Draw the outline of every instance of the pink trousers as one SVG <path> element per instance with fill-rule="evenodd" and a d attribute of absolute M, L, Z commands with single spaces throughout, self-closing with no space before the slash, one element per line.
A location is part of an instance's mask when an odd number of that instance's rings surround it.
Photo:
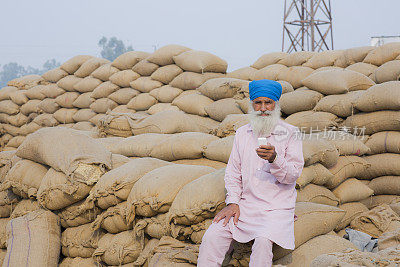
<path fill-rule="evenodd" d="M 217 267 L 221 266 L 226 254 L 228 251 L 233 240 L 232 234 L 228 225 L 224 227 L 223 224 L 223 219 L 218 223 L 212 223 L 203 236 L 199 251 L 198 263 L 197 266 L 202 267 Z M 273 242 L 267 238 L 259 237 L 255 238 L 250 259 L 249 267 L 268 267 L 272 266 L 272 260 L 273 256 L 272 249 Z"/>

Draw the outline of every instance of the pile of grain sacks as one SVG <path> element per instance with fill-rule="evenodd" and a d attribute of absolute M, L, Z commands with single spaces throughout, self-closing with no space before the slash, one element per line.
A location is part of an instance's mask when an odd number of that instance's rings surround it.
<path fill-rule="evenodd" d="M 6 226 L 10 219 L 26 218 L 20 222 L 51 217 L 49 225 L 53 230 L 47 241 L 55 249 L 40 257 L 47 263 L 61 261 L 63 267 L 85 264 L 89 266 L 130 264 L 155 266 L 176 264 L 195 265 L 202 236 L 216 213 L 224 207 L 224 168 L 229 158 L 235 131 L 247 122 L 248 84 L 250 80 L 266 78 L 279 81 L 284 89 L 280 102 L 284 120 L 301 128 L 305 168 L 297 183 L 298 193 L 296 214 L 299 218 L 295 223 L 296 250 L 292 252 L 274 248 L 275 263 L 291 266 L 307 266 L 318 256 L 316 266 L 328 266 L 334 261 L 350 262 L 356 258 L 361 261 L 365 258 L 376 261 L 386 257 L 385 249 L 393 249 L 400 224 L 400 100 L 400 68 L 400 43 L 393 43 L 376 48 L 366 47 L 338 51 L 281 53 L 265 54 L 252 65 L 226 74 L 227 63 L 214 55 L 173 44 L 159 49 L 152 54 L 136 51 L 123 54 L 113 62 L 89 56 L 77 56 L 41 76 L 26 76 L 9 82 L 8 86 L 0 90 L 0 121 L 1 141 L 4 151 L 0 153 L 0 192 L 3 196 L 0 224 L 2 254 L 13 244 Z M 371 257 L 358 252 L 353 244 L 342 238 L 346 226 L 379 238 L 381 254 Z M 233 252 L 226 258 L 225 265 L 248 266 L 250 244 L 235 244 Z M 353 249 L 356 256 L 346 257 L 338 253 L 334 260 L 320 254 L 341 252 L 345 249 Z"/>

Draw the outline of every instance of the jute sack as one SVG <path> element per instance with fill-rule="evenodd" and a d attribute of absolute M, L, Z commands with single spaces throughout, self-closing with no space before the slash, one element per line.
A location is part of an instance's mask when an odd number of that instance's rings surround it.
<path fill-rule="evenodd" d="M 367 113 L 362 113 L 356 114 L 346 118 L 342 125 L 350 128 L 350 130 L 354 132 L 357 128 L 359 132 L 363 131 L 363 134 L 373 134 L 378 132 L 387 131 L 400 131 L 400 125 L 398 122 L 400 119 L 400 111 L 388 111 L 384 110 L 382 111 L 378 111 Z"/>
<path fill-rule="evenodd" d="M 27 75 L 20 77 L 14 79 L 8 82 L 7 81 L 7 86 L 12 86 L 16 87 L 21 90 L 27 90 L 33 87 L 40 85 L 47 84 L 43 78 L 39 75 L 33 74 L 29 75 Z"/>
<path fill-rule="evenodd" d="M 140 76 L 139 74 L 131 70 L 124 70 L 115 73 L 109 77 L 109 81 L 121 87 L 129 87 L 130 82 L 131 82 L 139 78 Z"/>
<path fill-rule="evenodd" d="M 326 96 L 319 100 L 319 102 L 314 106 L 314 111 L 319 111 L 328 112 L 336 115 L 340 117 L 347 117 L 359 112 L 355 107 L 357 100 L 365 94 L 366 90 L 360 90 L 358 91 L 354 91 L 343 94 L 335 95 L 330 95 Z"/>
<path fill-rule="evenodd" d="M 103 65 L 98 68 L 93 72 L 92 72 L 91 76 L 95 78 L 99 79 L 103 81 L 108 81 L 110 76 L 119 71 L 118 69 L 111 65 L 111 63 L 108 63 Z"/>
<path fill-rule="evenodd" d="M 400 228 L 400 218 L 387 204 L 383 204 L 376 207 L 371 210 L 365 212 L 354 218 L 350 225 L 351 228 L 355 230 L 361 231 L 370 235 L 373 237 L 377 238 L 383 234 L 383 233 L 393 231 Z"/>
<path fill-rule="evenodd" d="M 47 81 L 51 82 L 56 83 L 61 79 L 64 77 L 65 77 L 69 74 L 66 71 L 60 68 L 57 68 L 50 70 L 41 75 Z"/>
<path fill-rule="evenodd" d="M 123 264 L 134 262 L 138 257 L 144 246 L 143 242 L 134 238 L 133 230 L 128 230 L 130 231 L 125 231 L 115 234 L 106 233 L 98 242 L 98 247 L 95 251 L 92 256 L 96 261 L 102 261 L 108 265 L 120 266 Z"/>
<path fill-rule="evenodd" d="M 109 208 L 101 213 L 95 220 L 91 225 L 92 230 L 96 230 L 100 228 L 105 230 L 109 233 L 115 234 L 120 232 L 129 230 L 131 228 L 126 221 L 124 215 L 126 208 L 126 200 L 114 206 L 109 207 Z"/>
<path fill-rule="evenodd" d="M 61 267 L 73 267 L 77 266 L 84 267 L 101 267 L 101 263 L 96 262 L 93 258 L 85 258 L 77 257 L 75 258 L 64 258 L 60 263 L 58 266 Z"/>
<path fill-rule="evenodd" d="M 4 100 L 0 102 L 0 111 L 1 113 L 5 113 L 9 115 L 14 115 L 18 113 L 19 111 L 19 106 L 10 100 Z"/>
<path fill-rule="evenodd" d="M 128 108 L 127 105 L 120 105 L 118 106 L 113 109 L 112 108 L 112 112 L 121 113 L 136 113 L 136 111 Z M 141 112 L 144 113 L 146 114 L 146 112 Z"/>
<path fill-rule="evenodd" d="M 11 220 L 7 225 L 8 244 L 6 257 L 3 263 L 3 266 L 20 266 L 24 265 L 33 266 L 58 266 L 60 247 L 60 240 L 61 232 L 59 219 L 56 215 L 49 211 L 42 210 L 38 210 L 21 217 Z M 33 246 L 29 244 L 34 244 Z"/>
<path fill-rule="evenodd" d="M 338 117 L 334 114 L 328 112 L 312 111 L 303 111 L 294 113 L 289 116 L 285 119 L 285 122 L 298 127 L 302 132 L 309 133 L 317 131 L 321 131 L 338 128 L 340 123 L 342 122 L 342 119 Z"/>
<path fill-rule="evenodd" d="M 199 223 L 205 219 L 212 218 L 225 206 L 225 184 L 224 179 L 225 173 L 225 169 L 222 169 L 205 175 L 185 185 L 176 196 L 170 208 L 168 220 L 176 224 L 190 225 Z M 202 190 L 197 190 L 202 187 Z"/>
<path fill-rule="evenodd" d="M 85 62 L 94 57 L 87 55 L 77 55 L 79 56 L 75 56 L 68 60 L 60 66 L 60 68 L 70 74 L 72 74 L 79 69 L 80 66 Z"/>
<path fill-rule="evenodd" d="M 379 250 L 383 250 L 387 248 L 394 247 L 398 247 L 400 244 L 400 229 L 397 229 L 397 230 L 389 232 L 384 233 L 383 235 L 379 237 L 378 242 L 378 246 Z"/>
<path fill-rule="evenodd" d="M 375 195 L 400 195 L 400 176 L 383 176 L 373 179 L 368 185 L 368 187 L 372 189 L 374 191 Z"/>
<path fill-rule="evenodd" d="M 100 118 L 97 124 L 98 129 L 101 135 L 109 135 L 127 137 L 132 135 L 131 127 L 139 121 L 140 121 L 147 117 L 137 113 L 125 113 L 107 112 L 107 114 Z"/>
<path fill-rule="evenodd" d="M 160 239 L 164 236 L 171 236 L 171 226 L 169 223 L 168 218 L 169 214 L 168 212 L 166 213 L 162 213 L 152 217 L 146 218 L 138 219 L 137 223 L 134 226 L 134 232 L 136 237 L 140 239 L 141 238 L 143 238 L 144 234 L 146 234 L 154 238 Z"/>
<path fill-rule="evenodd" d="M 294 90 L 293 86 L 288 82 L 286 81 L 278 81 L 280 80 L 276 81 L 279 82 L 281 84 L 282 88 L 282 94 L 288 93 L 289 92 L 293 92 Z M 297 90 L 301 88 L 307 89 L 306 87 L 302 87 L 298 88 L 297 89 Z"/>
<path fill-rule="evenodd" d="M 15 194 L 13 193 L 11 189 L 7 189 L 0 192 L 0 218 L 5 218 L 10 217 L 10 216 L 13 211 L 15 207 L 18 203 L 19 201 L 19 197 Z"/>
<path fill-rule="evenodd" d="M 149 157 L 152 149 L 170 136 L 169 134 L 147 133 L 146 134 L 142 134 L 125 138 L 114 144 L 112 148 L 109 148 L 111 152 L 120 154 L 129 157 Z"/>
<path fill-rule="evenodd" d="M 205 117 L 191 114 L 187 114 L 187 115 L 197 127 L 199 132 L 207 133 L 211 133 L 213 129 L 215 129 L 221 123 L 208 117 Z"/>
<path fill-rule="evenodd" d="M 4 190 L 12 187 L 13 192 L 23 198 L 35 198 L 40 185 L 42 180 L 48 169 L 47 167 L 32 161 L 28 160 L 20 160 L 10 169 L 1 186 L 0 190 Z"/>
<path fill-rule="evenodd" d="M 97 139 L 98 135 L 95 131 L 96 131 L 96 127 L 91 122 L 87 121 L 81 121 L 76 123 L 70 128 L 77 130 L 84 131 L 89 133 L 90 131 L 90 136 Z"/>
<path fill-rule="evenodd" d="M 159 102 L 166 103 L 170 103 L 183 92 L 181 89 L 177 88 L 167 85 L 154 89 L 150 92 L 150 95 L 157 99 Z"/>
<path fill-rule="evenodd" d="M 350 155 L 361 156 L 368 153 L 370 151 L 369 147 L 364 144 L 365 137 L 361 136 L 353 135 L 349 133 L 342 131 L 325 131 L 327 132 L 317 133 L 318 137 L 325 139 L 337 149 L 340 155 Z"/>
<path fill-rule="evenodd" d="M 247 114 L 231 114 L 227 116 L 226 116 L 224 120 L 216 127 L 213 129 L 211 133 L 219 137 L 225 137 L 230 135 L 234 135 L 237 129 L 246 124 L 249 123 L 249 119 Z"/>
<path fill-rule="evenodd" d="M 41 126 L 40 126 L 34 122 L 31 122 L 27 124 L 20 127 L 20 134 L 24 136 L 28 135 L 28 134 L 32 133 L 41 128 Z"/>
<path fill-rule="evenodd" d="M 41 100 L 37 99 L 36 99 L 28 101 L 26 104 L 25 104 L 20 107 L 20 112 L 25 115 L 28 116 L 32 113 L 38 113 L 39 111 L 38 105 L 40 104 Z M 8 115 L 12 115 L 16 114 L 17 113 L 13 112 L 14 114 L 10 114 Z M 0 104 L 0 107 L 3 103 L 3 100 Z"/>
<path fill-rule="evenodd" d="M 140 92 L 134 89 L 130 88 L 122 88 L 108 95 L 108 98 L 120 105 L 126 105 L 133 97 L 137 96 Z"/>
<path fill-rule="evenodd" d="M 134 66 L 133 66 L 132 70 L 142 76 L 149 76 L 159 68 L 160 67 L 156 64 L 150 62 L 145 59 L 143 59 Z"/>
<path fill-rule="evenodd" d="M 138 158 L 130 161 L 121 166 L 110 171 L 103 175 L 91 190 L 87 201 L 92 202 L 102 209 L 106 209 L 128 199 L 129 193 L 136 182 L 147 173 L 157 168 L 171 164 L 169 163 L 158 159 L 148 158 Z"/>
<path fill-rule="evenodd" d="M 113 169 L 117 168 L 130 161 L 131 159 L 125 156 L 118 154 L 112 154 L 112 169 Z"/>
<path fill-rule="evenodd" d="M 213 101 L 213 100 L 199 93 L 194 94 L 186 95 L 181 95 L 174 99 L 175 100 L 171 103 L 176 106 L 181 110 L 187 113 L 202 116 L 207 116 L 207 114 L 205 110 L 205 107 L 214 102 Z"/>
<path fill-rule="evenodd" d="M 148 109 L 147 112 L 151 115 L 153 115 L 160 112 L 167 111 L 180 111 L 180 109 L 176 106 L 174 106 L 170 103 L 157 103 Z"/>
<path fill-rule="evenodd" d="M 351 178 L 346 180 L 337 187 L 332 191 L 340 201 L 340 204 L 342 204 L 350 202 L 354 202 L 362 200 L 374 194 L 374 191 L 370 189 L 370 187 L 364 184 L 360 181 L 354 178 Z"/>
<path fill-rule="evenodd" d="M 9 96 L 10 96 L 10 100 L 12 100 L 15 104 L 19 105 L 23 105 L 24 104 L 29 100 L 27 96 L 25 94 L 26 90 L 20 90 L 12 92 L 11 92 Z"/>
<path fill-rule="evenodd" d="M 61 238 L 62 254 L 67 257 L 75 257 L 90 258 L 97 247 L 98 242 L 104 233 L 101 229 L 94 231 L 91 228 L 91 224 L 86 224 L 75 227 L 68 228 L 62 232 Z"/>
<path fill-rule="evenodd" d="M 364 157 L 367 163 L 371 165 L 366 171 L 361 173 L 355 177 L 362 179 L 370 179 L 382 176 L 400 176 L 400 165 L 398 164 L 400 161 L 400 154 L 385 153 L 381 154 L 378 154 Z"/>
<path fill-rule="evenodd" d="M 102 58 L 98 58 L 94 57 L 84 62 L 74 74 L 75 76 L 83 78 L 88 76 L 99 67 L 110 62 L 109 60 Z"/>
<path fill-rule="evenodd" d="M 95 88 L 99 86 L 102 82 L 100 79 L 94 78 L 90 76 L 89 76 L 85 78 L 76 83 L 73 87 L 75 90 L 76 91 L 82 93 L 91 92 L 95 90 Z"/>
<path fill-rule="evenodd" d="M 160 133 L 167 134 L 183 132 L 195 132 L 199 131 L 198 125 L 193 125 L 193 123 L 189 116 L 184 113 L 180 111 L 164 111 L 150 116 L 144 119 L 131 127 L 133 135 L 137 135 L 145 133 Z"/>
<path fill-rule="evenodd" d="M 81 108 L 89 108 L 91 104 L 95 101 L 95 99 L 91 97 L 92 92 L 87 92 L 89 93 L 84 93 L 79 96 L 72 104 L 74 107 Z"/>
<path fill-rule="evenodd" d="M 234 140 L 234 135 L 232 135 L 212 142 L 208 144 L 208 145 L 204 152 L 204 156 L 209 159 L 212 160 L 228 163 L 229 157 L 232 150 L 232 148 Z"/>
<path fill-rule="evenodd" d="M 310 51 L 298 51 L 286 55 L 286 56 L 277 62 L 277 63 L 282 64 L 289 67 L 294 66 L 300 66 L 304 63 L 308 61 L 316 52 Z"/>
<path fill-rule="evenodd" d="M 112 152 L 112 148 L 119 142 L 125 139 L 123 137 L 119 137 L 115 136 L 116 137 L 112 137 L 98 138 L 97 141 L 99 142 L 108 150 Z M 112 164 L 112 168 L 115 168 L 114 164 Z M 115 154 L 112 155 L 112 156 L 113 157 Z M 112 160 L 113 162 L 113 159 Z"/>
<path fill-rule="evenodd" d="M 172 135 L 160 142 L 151 150 L 150 157 L 170 161 L 181 159 L 190 159 L 201 158 L 204 150 L 209 143 L 219 139 L 218 137 L 209 134 L 196 132 L 185 132 Z"/>
<path fill-rule="evenodd" d="M 119 90 L 120 87 L 110 81 L 108 81 L 100 84 L 95 88 L 90 96 L 95 99 L 105 98 L 109 96 L 111 94 Z"/>
<path fill-rule="evenodd" d="M 333 230 L 343 218 L 345 214 L 345 212 L 337 207 L 309 202 L 296 202 L 295 214 L 299 217 L 294 223 L 295 243 L 295 247 L 297 248 L 312 238 L 321 235 L 326 234 Z M 273 251 L 274 255 L 274 260 L 277 260 L 285 256 L 291 252 L 290 250 L 286 250 L 280 247 L 276 246 Z"/>
<path fill-rule="evenodd" d="M 329 190 L 322 186 L 311 184 L 309 184 L 303 188 L 299 190 L 297 190 L 297 197 L 296 201 L 299 202 L 310 202 L 322 204 L 327 205 L 334 206 L 336 207 L 339 203 L 339 199 Z"/>
<path fill-rule="evenodd" d="M 323 67 L 329 66 L 333 66 L 336 60 L 343 54 L 343 50 L 326 50 L 328 51 L 324 51 L 317 53 L 316 53 L 308 60 L 302 65 L 304 66 L 316 69 Z"/>
<path fill-rule="evenodd" d="M 8 123 L 16 127 L 20 127 L 25 124 L 29 121 L 29 118 L 21 113 L 17 113 L 19 114 L 12 116 L 8 116 L 7 121 L 8 119 Z"/>
<path fill-rule="evenodd" d="M 275 64 L 279 61 L 288 56 L 288 54 L 284 52 L 273 52 L 271 53 L 265 54 L 256 60 L 257 61 L 250 66 L 256 69 L 261 69 L 265 67 L 270 65 Z"/>
<path fill-rule="evenodd" d="M 7 225 L 10 220 L 10 218 L 1 218 L 0 221 L 0 248 L 2 249 L 6 249 L 7 247 L 8 234 L 7 233 Z"/>
<path fill-rule="evenodd" d="M 97 113 L 101 113 L 105 114 L 108 110 L 112 110 L 119 105 L 110 99 L 106 98 L 101 98 L 99 99 L 98 99 L 90 105 L 90 109 Z"/>
<path fill-rule="evenodd" d="M 3 124 L 2 127 L 5 133 L 9 134 L 10 135 L 9 139 L 10 139 L 14 136 L 16 136 L 20 135 L 20 128 L 7 124 Z"/>
<path fill-rule="evenodd" d="M 201 244 L 202 240 L 203 235 L 204 237 L 205 232 L 209 227 L 212 223 L 212 219 L 207 219 L 199 223 L 191 226 L 191 227 L 193 231 L 190 235 L 190 239 L 196 244 Z"/>
<path fill-rule="evenodd" d="M 131 109 L 138 111 L 142 111 L 150 109 L 149 108 L 157 103 L 157 100 L 152 96 L 148 93 L 141 93 L 134 97 L 128 102 L 127 106 L 130 110 Z"/>
<path fill-rule="evenodd" d="M 75 90 L 74 86 L 79 82 L 83 80 L 82 78 L 77 77 L 73 75 L 69 75 L 61 79 L 57 82 L 57 86 L 69 92 L 74 92 Z"/>
<path fill-rule="evenodd" d="M 311 90 L 297 90 L 295 91 L 286 93 L 282 95 L 279 101 L 282 112 L 288 115 L 299 112 L 312 110 L 323 97 L 321 93 Z"/>
<path fill-rule="evenodd" d="M 366 153 L 369 154 L 391 153 L 395 153 L 400 154 L 400 133 L 395 131 L 386 131 L 382 132 L 379 132 L 374 134 L 369 137 L 365 144 L 370 148 L 370 152 Z"/>
<path fill-rule="evenodd" d="M 73 108 L 73 107 L 72 103 L 78 98 L 79 94 L 80 93 L 74 92 L 67 92 L 55 98 L 56 103 L 61 107 L 66 108 Z"/>
<path fill-rule="evenodd" d="M 374 73 L 377 68 L 377 66 L 370 64 L 361 62 L 357 62 L 359 63 L 356 63 L 347 67 L 346 69 L 349 70 L 355 71 L 360 73 L 368 77 L 370 77 L 370 75 Z"/>
<path fill-rule="evenodd" d="M 205 106 L 204 108 L 209 117 L 217 121 L 223 121 L 228 115 L 233 114 L 243 114 L 243 113 L 239 106 L 233 98 L 228 98 L 224 99 L 218 100 Z"/>
<path fill-rule="evenodd" d="M 206 166 L 184 165 L 180 165 L 170 165 L 161 167 L 149 172 L 140 178 L 133 186 L 128 198 L 127 213 L 127 221 L 132 222 L 136 215 L 139 215 L 148 217 L 156 215 L 158 213 L 164 213 L 168 211 L 175 197 L 182 187 L 188 183 L 198 178 L 203 175 L 213 172 L 216 169 Z"/>
<path fill-rule="evenodd" d="M 395 211 L 400 217 L 400 201 L 394 201 L 393 203 L 389 204 L 389 205 L 393 211 Z"/>
<path fill-rule="evenodd" d="M 321 71 L 314 73 L 310 75 L 302 81 L 305 86 L 311 89 L 327 95 L 342 94 L 350 91 L 363 90 L 367 89 L 375 84 L 371 79 L 364 75 L 360 73 L 354 71 L 348 70 L 329 70 L 325 71 Z"/>
<path fill-rule="evenodd" d="M 6 87 L 2 87 L 0 91 L 0 101 L 5 100 L 10 100 L 10 94 L 13 92 L 18 91 L 18 88 L 11 86 L 4 86 Z"/>
<path fill-rule="evenodd" d="M 8 147 L 13 147 L 18 148 L 21 143 L 22 145 L 22 143 L 26 137 L 24 136 L 16 136 L 11 139 L 10 140 L 7 144 Z"/>
<path fill-rule="evenodd" d="M 298 267 L 309 266 L 313 259 L 320 255 L 328 253 L 347 251 L 349 249 L 358 249 L 355 245 L 348 240 L 338 236 L 328 234 L 319 236 L 313 238 L 297 248 L 291 253 L 280 259 L 274 262 L 275 265 L 280 264 L 289 267 Z"/>
<path fill-rule="evenodd" d="M 210 79 L 223 77 L 225 75 L 218 73 L 203 73 L 201 74 L 193 72 L 183 72 L 176 77 L 171 81 L 169 85 L 183 90 L 194 90 L 201 86 L 203 83 Z"/>
<path fill-rule="evenodd" d="M 372 196 L 360 201 L 363 204 L 369 209 L 370 209 L 374 208 L 383 204 L 390 204 L 400 202 L 400 196 L 394 195 L 375 195 L 377 196 Z"/>
<path fill-rule="evenodd" d="M 41 114 L 37 116 L 33 121 L 35 123 L 40 127 L 38 128 L 45 127 L 52 127 L 58 125 L 59 123 L 54 117 L 52 114 Z"/>
<path fill-rule="evenodd" d="M 186 71 L 196 72 L 199 73 L 210 72 L 225 73 L 228 65 L 226 61 L 208 52 L 202 51 L 190 50 L 173 57 L 174 62 L 181 68 Z"/>
<path fill-rule="evenodd" d="M 111 64 L 113 66 L 121 70 L 125 70 L 130 69 L 140 61 L 145 58 L 149 56 L 149 53 L 140 51 L 129 51 L 117 57 Z"/>
<path fill-rule="evenodd" d="M 362 213 L 368 211 L 368 208 L 363 204 L 359 202 L 349 202 L 351 203 L 346 203 L 338 206 L 338 207 L 346 212 L 345 216 L 343 218 L 340 223 L 336 226 L 335 231 L 337 232 L 347 227 L 353 219 Z"/>
<path fill-rule="evenodd" d="M 341 183 L 348 178 L 355 177 L 359 177 L 363 175 L 371 165 L 368 161 L 361 157 L 355 156 L 340 156 L 337 161 L 335 165 L 330 167 L 329 170 L 334 176 L 332 179 L 328 180 L 325 186 L 330 189 L 336 188 Z"/>
<path fill-rule="evenodd" d="M 146 59 L 150 62 L 154 63 L 158 65 L 163 66 L 171 64 L 175 64 L 174 63 L 173 57 L 178 55 L 184 52 L 191 50 L 190 48 L 184 46 L 178 45 L 166 45 L 156 50 L 153 54 L 149 55 Z"/>
<path fill-rule="evenodd" d="M 343 55 L 346 61 L 346 64 L 349 65 L 360 63 L 363 61 L 370 51 L 374 50 L 376 48 L 372 46 L 364 46 L 362 47 L 358 47 L 347 49 L 343 51 Z"/>
<path fill-rule="evenodd" d="M 57 214 L 60 218 L 61 224 L 64 228 L 75 227 L 81 225 L 87 224 L 95 220 L 96 218 L 101 212 L 100 208 L 89 206 L 85 200 L 80 201 L 75 203 L 65 208 L 58 211 Z"/>
<path fill-rule="evenodd" d="M 62 109 L 58 109 L 53 115 L 53 116 L 59 123 L 64 124 L 73 123 L 75 122 L 73 118 L 73 117 L 78 110 L 79 109 L 71 108 L 60 108 Z"/>
<path fill-rule="evenodd" d="M 301 189 L 302 188 L 308 184 L 311 183 L 318 185 L 323 185 L 329 180 L 333 178 L 333 174 L 325 167 L 321 164 L 320 163 L 317 163 L 304 167 L 302 172 L 300 176 L 296 181 L 296 186 Z"/>
<path fill-rule="evenodd" d="M 305 163 L 305 167 L 315 163 L 320 163 L 327 168 L 334 166 L 338 162 L 339 154 L 336 148 L 331 144 L 325 140 L 320 138 L 316 139 L 317 138 L 310 138 L 307 136 L 303 138 L 302 145 L 303 155 Z"/>
<path fill-rule="evenodd" d="M 293 66 L 282 70 L 284 71 L 280 72 L 277 77 L 279 81 L 280 80 L 286 81 L 290 83 L 293 87 L 294 88 L 298 88 L 303 86 L 302 80 L 309 76 L 314 70 L 312 68 L 301 66 Z"/>
<path fill-rule="evenodd" d="M 72 117 L 72 119 L 76 122 L 87 122 L 93 117 L 97 114 L 90 109 L 79 109 Z"/>
<path fill-rule="evenodd" d="M 52 114 L 60 108 L 61 107 L 57 104 L 55 99 L 47 98 L 43 100 L 42 100 L 38 106 L 38 108 L 42 110 L 43 112 Z"/>
<path fill-rule="evenodd" d="M 250 81 L 251 79 L 251 78 L 257 70 L 258 69 L 256 69 L 252 67 L 245 67 L 238 69 L 228 73 L 226 75 L 227 78 L 233 78 L 237 79 Z"/>
<path fill-rule="evenodd" d="M 227 164 L 223 163 L 224 162 L 215 161 L 204 158 L 201 158 L 197 159 L 186 159 L 173 161 L 170 163 L 189 165 L 193 165 L 208 166 L 217 169 L 225 168 Z"/>
<path fill-rule="evenodd" d="M 183 72 L 183 70 L 179 67 L 173 64 L 172 65 L 168 65 L 161 67 L 154 72 L 151 76 L 152 79 L 163 83 L 164 84 L 168 84 L 177 76 Z"/>
<path fill-rule="evenodd" d="M 400 110 L 400 81 L 389 81 L 391 82 L 386 82 L 382 84 L 378 84 L 371 87 L 367 90 L 357 99 L 355 103 L 355 107 L 360 111 L 369 112 L 381 110 Z"/>
<path fill-rule="evenodd" d="M 131 82 L 130 81 L 130 86 L 134 89 L 139 91 L 143 93 L 148 93 L 153 90 L 162 86 L 164 85 L 161 82 L 154 80 L 150 77 L 141 77 L 137 79 Z"/>
<path fill-rule="evenodd" d="M 57 210 L 62 209 L 85 198 L 87 196 L 88 196 L 91 189 L 91 186 L 81 182 L 75 181 L 70 181 L 66 175 L 62 172 L 55 171 L 54 169 L 50 168 L 49 170 L 43 178 L 38 191 L 37 196 L 38 201 L 40 205 L 48 209 L 53 210 Z"/>
<path fill-rule="evenodd" d="M 278 77 L 280 74 L 288 69 L 286 66 L 279 64 L 272 64 L 260 69 L 254 73 L 254 74 L 251 78 L 251 80 L 258 80 L 263 79 L 278 80 Z"/>
<path fill-rule="evenodd" d="M 248 97 L 248 86 L 249 82 L 248 81 L 231 78 L 214 78 L 216 79 L 211 79 L 202 84 L 198 89 L 202 94 L 216 101 L 221 99 L 237 97 L 242 98 L 244 97 L 244 92 L 247 92 Z"/>
<path fill-rule="evenodd" d="M 374 65 L 379 66 L 389 61 L 396 59 L 397 56 L 400 55 L 400 43 L 398 42 L 394 42 L 392 43 L 388 43 L 381 46 L 377 47 L 373 50 L 369 52 L 363 61 L 365 63 L 369 63 Z"/>

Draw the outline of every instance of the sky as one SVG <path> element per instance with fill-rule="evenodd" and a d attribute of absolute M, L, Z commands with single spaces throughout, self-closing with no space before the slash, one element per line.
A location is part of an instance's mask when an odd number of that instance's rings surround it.
<path fill-rule="evenodd" d="M 284 0 L 204 0 L 200 1 L 184 0 L 69 0 L 65 1 L 49 0 L 0 0 L 0 66 L 10 62 L 16 62 L 25 66 L 41 67 L 47 59 L 55 58 L 59 63 L 79 54 L 99 55 L 100 49 L 96 44 L 102 36 L 119 38 L 137 50 L 152 52 L 156 48 L 169 44 L 178 44 L 187 46 L 193 49 L 211 52 L 226 60 L 229 65 L 228 69 L 232 70 L 251 65 L 262 54 L 270 52 L 281 51 L 282 41 L 282 29 L 284 6 Z M 333 20 L 334 49 L 341 49 L 369 45 L 371 36 L 392 35 L 400 35 L 400 0 L 331 0 Z"/>

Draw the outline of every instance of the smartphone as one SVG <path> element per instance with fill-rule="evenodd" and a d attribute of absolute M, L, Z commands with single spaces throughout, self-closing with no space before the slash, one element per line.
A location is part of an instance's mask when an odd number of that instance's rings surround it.
<path fill-rule="evenodd" d="M 263 145 L 267 145 L 268 144 L 267 140 L 268 139 L 264 137 L 260 137 L 259 139 L 258 137 L 258 144 L 259 146 Z"/>

